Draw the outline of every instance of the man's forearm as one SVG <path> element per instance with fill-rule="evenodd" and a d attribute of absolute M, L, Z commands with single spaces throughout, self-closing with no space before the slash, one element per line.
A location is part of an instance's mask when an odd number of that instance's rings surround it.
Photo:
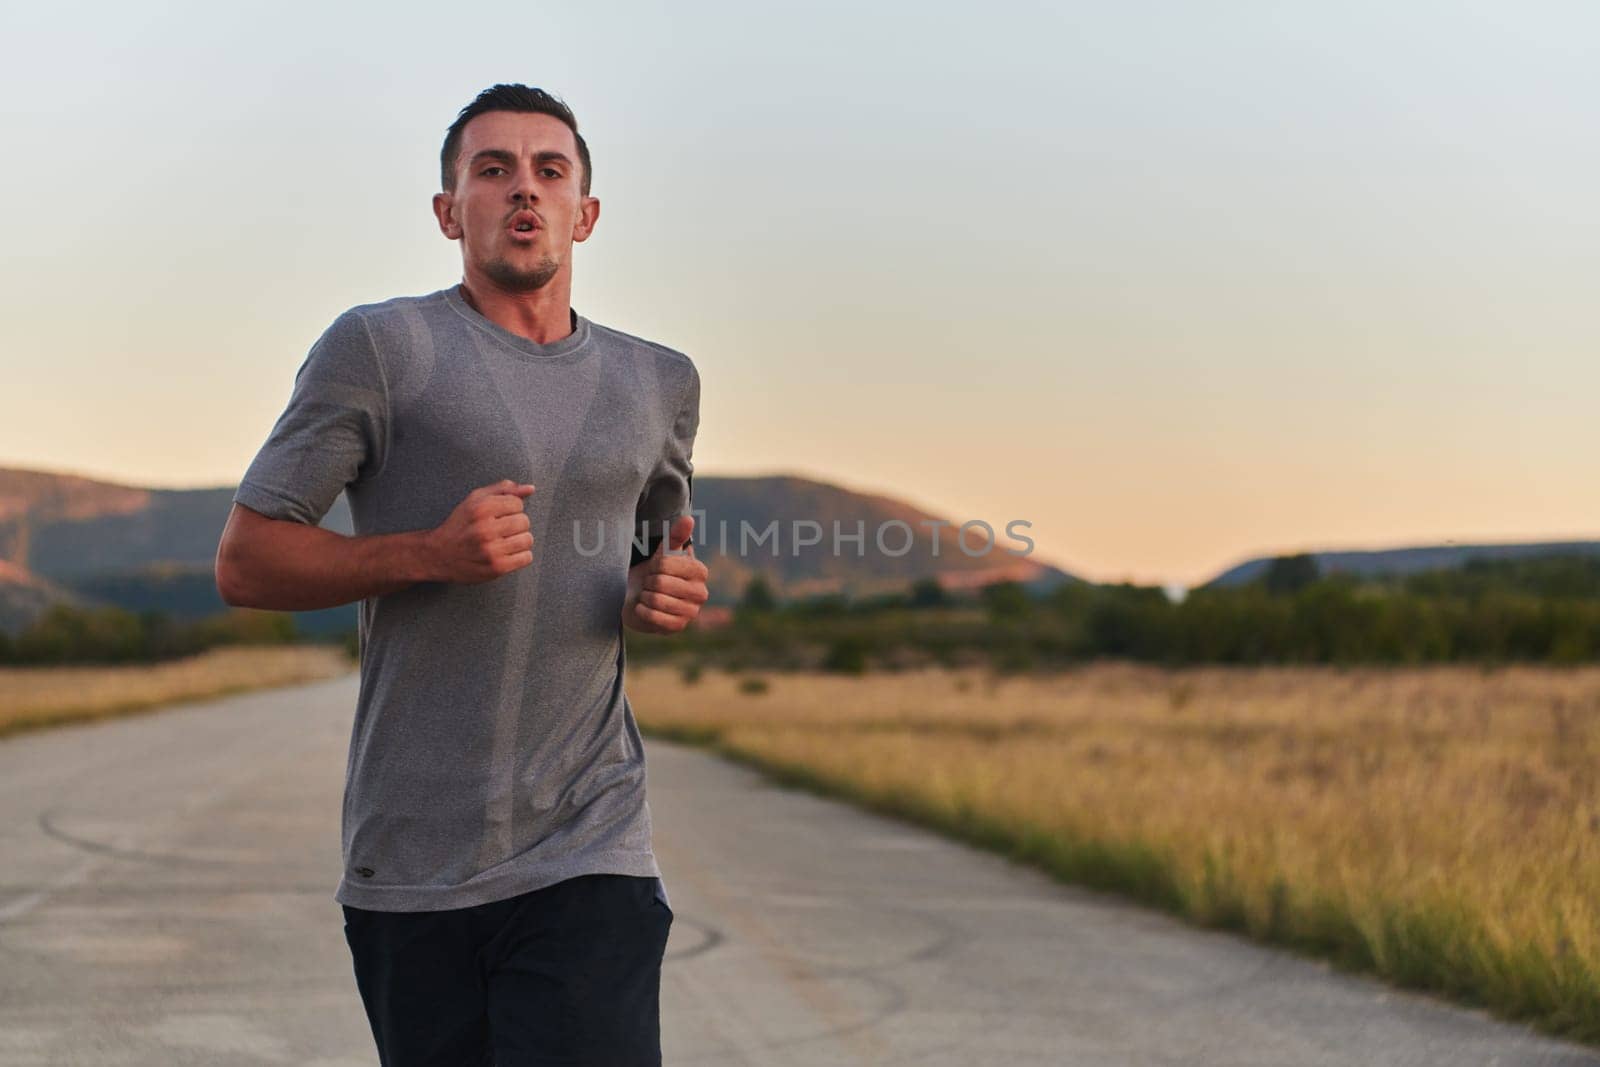
<path fill-rule="evenodd" d="M 226 537 L 218 553 L 218 586 L 225 600 L 232 605 L 282 611 L 304 611 L 328 608 L 400 590 L 433 577 L 425 530 L 351 537 L 321 528 L 290 522 L 276 522 L 271 537 L 254 537 L 246 560 L 244 552 L 230 553 L 230 541 Z"/>

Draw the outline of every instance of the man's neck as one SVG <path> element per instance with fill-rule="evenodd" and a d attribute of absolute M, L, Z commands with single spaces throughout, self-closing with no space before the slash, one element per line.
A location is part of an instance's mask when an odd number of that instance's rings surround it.
<path fill-rule="evenodd" d="M 463 299 L 480 314 L 508 331 L 540 344 L 550 344 L 573 334 L 573 319 L 567 286 L 556 286 L 557 279 L 539 290 L 527 293 L 512 293 L 489 284 L 464 278 L 457 288 Z"/>

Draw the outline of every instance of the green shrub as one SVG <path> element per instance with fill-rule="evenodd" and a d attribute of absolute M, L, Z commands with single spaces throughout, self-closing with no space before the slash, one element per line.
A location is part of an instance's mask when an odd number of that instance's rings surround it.
<path fill-rule="evenodd" d="M 845 635 L 836 638 L 830 643 L 822 663 L 822 668 L 828 672 L 860 675 L 865 673 L 867 666 L 867 646 L 864 640 L 854 635 Z"/>

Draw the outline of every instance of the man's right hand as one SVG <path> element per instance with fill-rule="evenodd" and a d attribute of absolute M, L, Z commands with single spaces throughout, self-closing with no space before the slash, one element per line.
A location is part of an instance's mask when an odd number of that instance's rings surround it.
<path fill-rule="evenodd" d="M 482 583 L 529 565 L 533 559 L 530 521 L 524 509 L 524 500 L 535 491 L 535 485 L 504 480 L 475 489 L 462 500 L 443 523 L 427 534 L 427 543 L 438 580 L 469 584 Z"/>

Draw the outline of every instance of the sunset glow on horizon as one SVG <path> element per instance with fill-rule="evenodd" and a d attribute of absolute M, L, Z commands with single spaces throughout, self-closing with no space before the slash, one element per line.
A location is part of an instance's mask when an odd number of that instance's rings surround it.
<path fill-rule="evenodd" d="M 235 483 L 281 410 L 310 343 L 346 307 L 454 285 L 461 261 L 429 213 L 443 131 L 459 108 L 496 80 L 543 85 L 572 104 L 593 153 L 601 221 L 576 254 L 573 306 L 590 319 L 689 353 L 704 383 L 695 470 L 704 476 L 791 473 L 901 500 L 953 520 L 1030 521 L 1037 557 L 1092 580 L 1195 584 L 1250 556 L 1302 550 L 1600 538 L 1600 504 L 1587 463 L 1600 446 L 1600 322 L 1591 310 L 1600 275 L 1600 149 L 1595 140 L 1600 10 L 1583 4 L 1001 5 L 977 18 L 970 7 L 822 5 L 776 13 L 712 4 L 538 9 L 486 6 L 443 23 L 437 10 L 295 5 L 244 15 L 204 5 L 6 13 L 5 132 L 14 162 L 0 178 L 15 214 L 0 271 L 9 299 L 0 332 L 0 466 L 52 469 L 156 488 Z"/>

